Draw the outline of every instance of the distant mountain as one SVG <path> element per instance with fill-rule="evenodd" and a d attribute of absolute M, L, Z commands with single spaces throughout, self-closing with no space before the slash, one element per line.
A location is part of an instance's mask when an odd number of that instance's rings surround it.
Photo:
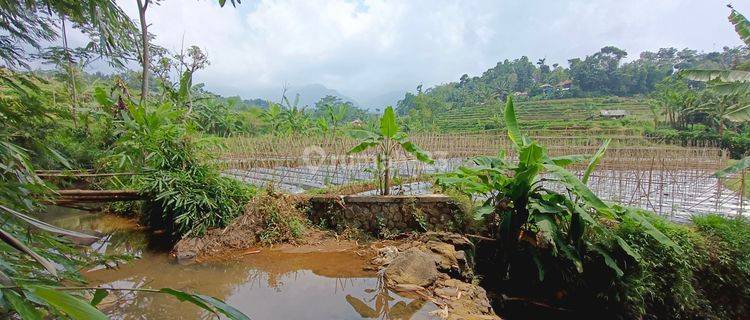
<path fill-rule="evenodd" d="M 359 107 L 359 104 L 356 100 L 341 93 L 336 90 L 328 88 L 320 84 L 310 84 L 297 87 L 293 86 L 289 87 L 286 94 L 292 104 L 297 93 L 300 97 L 299 106 L 308 106 L 313 107 L 317 101 L 326 96 L 329 95 L 338 97 L 345 101 L 351 102 L 354 106 Z M 268 91 L 263 94 L 263 97 L 272 101 L 279 101 L 281 97 L 282 88 L 279 88 L 274 91 Z"/>
<path fill-rule="evenodd" d="M 391 106 L 396 107 L 398 101 L 404 98 L 405 91 L 391 91 L 377 95 L 362 99 L 362 108 L 370 110 L 379 109 L 383 109 L 387 106 Z"/>

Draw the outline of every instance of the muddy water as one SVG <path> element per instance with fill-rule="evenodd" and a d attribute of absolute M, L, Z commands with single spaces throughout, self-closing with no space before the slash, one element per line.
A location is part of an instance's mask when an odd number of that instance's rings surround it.
<path fill-rule="evenodd" d="M 79 230 L 94 230 L 104 234 L 104 239 L 92 246 L 99 251 L 114 254 L 130 254 L 141 257 L 114 269 L 99 269 L 84 273 L 92 285 L 122 288 L 148 287 L 153 288 L 171 287 L 180 290 L 195 291 L 222 299 L 254 319 L 431 319 L 430 312 L 438 308 L 432 303 L 405 298 L 385 289 L 375 273 L 363 270 L 364 259 L 351 250 L 333 250 L 329 248 L 322 252 L 299 252 L 300 250 L 272 250 L 264 248 L 257 253 L 249 253 L 232 259 L 187 265 L 177 264 L 169 255 L 152 243 L 161 241 L 157 237 L 149 236 L 132 221 L 114 216 L 65 211 L 49 214 L 45 220 L 64 227 Z M 121 292 L 112 294 L 99 306 L 114 319 L 205 319 L 209 315 L 195 307 L 168 296 L 146 293 Z"/>

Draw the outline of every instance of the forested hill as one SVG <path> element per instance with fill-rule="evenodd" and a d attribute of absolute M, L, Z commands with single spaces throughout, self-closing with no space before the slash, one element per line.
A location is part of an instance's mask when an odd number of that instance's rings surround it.
<path fill-rule="evenodd" d="M 486 71 L 480 76 L 471 77 L 465 74 L 456 82 L 452 82 L 425 89 L 419 86 L 416 93 L 407 93 L 403 99 L 399 101 L 397 111 L 401 114 L 414 113 L 415 109 L 422 109 L 420 113 L 439 113 L 460 108 L 475 107 L 487 104 L 495 104 L 509 94 L 542 100 L 549 99 L 601 96 L 622 96 L 626 97 L 649 94 L 661 80 L 674 74 L 675 70 L 692 68 L 709 69 L 731 69 L 750 60 L 750 54 L 746 47 L 724 47 L 722 52 L 699 53 L 695 50 L 687 49 L 663 48 L 655 52 L 642 52 L 637 59 L 627 62 L 628 53 L 616 47 L 607 46 L 594 53 L 583 58 L 575 58 L 568 60 L 568 68 L 556 63 L 551 65 L 544 59 L 533 61 L 525 56 L 515 60 L 504 60 Z"/>

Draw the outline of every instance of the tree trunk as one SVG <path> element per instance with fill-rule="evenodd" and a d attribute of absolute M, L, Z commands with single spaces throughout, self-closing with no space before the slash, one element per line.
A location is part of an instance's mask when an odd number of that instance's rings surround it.
<path fill-rule="evenodd" d="M 149 80 L 149 71 L 150 61 L 149 50 L 148 27 L 145 16 L 147 8 L 151 0 L 137 0 L 141 33 L 142 49 L 141 64 L 142 62 L 142 72 L 141 95 L 141 103 L 142 105 L 148 96 Z"/>
<path fill-rule="evenodd" d="M 385 145 L 384 159 L 385 163 L 384 172 L 384 183 L 383 195 L 390 195 L 390 161 L 391 153 L 390 151 L 391 147 L 390 143 L 391 143 L 389 138 L 386 138 Z"/>
<path fill-rule="evenodd" d="M 71 107 L 71 114 L 73 122 L 75 128 L 77 128 L 77 114 L 76 110 L 78 103 L 76 82 L 73 67 L 72 57 L 69 50 L 68 45 L 65 20 L 66 22 L 65 16 L 61 14 L 61 26 L 62 32 L 63 46 L 65 54 L 65 58 L 67 62 L 68 72 L 70 78 L 71 92 L 73 101 Z"/>

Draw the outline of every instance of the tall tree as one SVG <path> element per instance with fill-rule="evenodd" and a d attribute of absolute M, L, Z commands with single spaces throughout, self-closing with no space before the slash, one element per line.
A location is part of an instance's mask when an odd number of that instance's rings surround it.
<path fill-rule="evenodd" d="M 139 16 L 140 28 L 141 51 L 140 60 L 142 66 L 141 95 L 141 103 L 144 103 L 148 95 L 148 94 L 150 59 L 149 52 L 149 44 L 148 25 L 146 21 L 146 12 L 151 1 L 152 0 L 136 0 L 137 2 Z"/>
<path fill-rule="evenodd" d="M 0 60 L 8 67 L 28 67 L 28 56 L 26 52 L 29 48 L 40 49 L 42 43 L 53 41 L 59 37 L 58 17 L 64 17 L 75 28 L 80 30 L 89 37 L 90 42 L 86 47 L 102 56 L 113 57 L 127 54 L 132 47 L 131 31 L 134 27 L 131 21 L 114 0 L 81 0 L 77 1 L 61 0 L 28 0 L 26 1 L 0 1 L 0 49 Z M 109 61 L 119 65 L 119 59 Z"/>

